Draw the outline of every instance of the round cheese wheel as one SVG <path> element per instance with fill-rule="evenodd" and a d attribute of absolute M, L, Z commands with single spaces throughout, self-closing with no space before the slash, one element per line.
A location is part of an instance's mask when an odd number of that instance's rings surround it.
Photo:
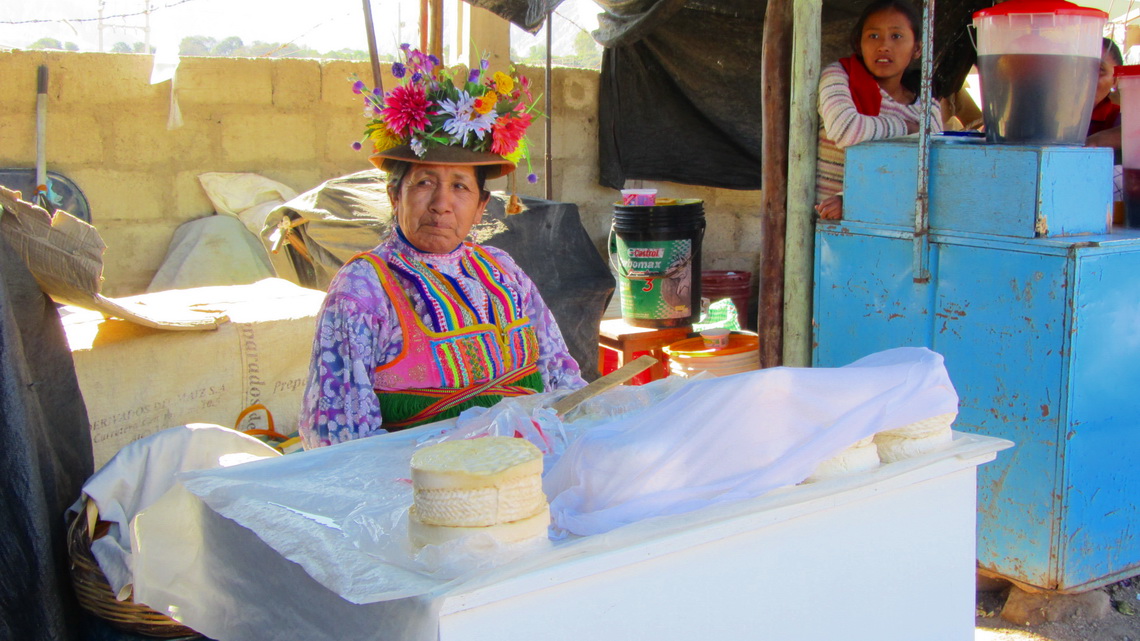
<path fill-rule="evenodd" d="M 413 545 L 420 547 L 427 545 L 441 545 L 450 541 L 469 536 L 484 534 L 490 536 L 498 542 L 504 544 L 516 544 L 536 539 L 547 537 L 550 520 L 549 506 L 544 504 L 538 513 L 526 518 L 511 522 L 482 527 L 461 527 L 441 526 L 424 523 L 419 518 L 415 505 L 410 507 L 408 516 L 409 538 Z"/>

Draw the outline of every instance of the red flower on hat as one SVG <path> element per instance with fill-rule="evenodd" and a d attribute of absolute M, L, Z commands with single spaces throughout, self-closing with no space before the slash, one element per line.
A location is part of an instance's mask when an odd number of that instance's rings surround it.
<path fill-rule="evenodd" d="M 424 90 L 420 85 L 410 84 L 396 87 L 385 96 L 385 108 L 380 111 L 380 115 L 392 132 L 401 137 L 409 136 L 413 133 L 422 131 L 429 125 L 428 110 L 431 104 L 426 95 Z"/>
<path fill-rule="evenodd" d="M 494 123 L 492 129 L 492 152 L 504 156 L 509 155 L 515 151 L 521 139 L 532 122 L 532 115 L 519 111 L 501 115 Z"/>

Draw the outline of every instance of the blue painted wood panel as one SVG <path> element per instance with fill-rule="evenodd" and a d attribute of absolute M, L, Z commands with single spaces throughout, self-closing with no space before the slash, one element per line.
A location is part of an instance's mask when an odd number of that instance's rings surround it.
<path fill-rule="evenodd" d="M 1061 146 L 1047 147 L 973 144 L 936 136 L 931 148 L 930 197 L 930 223 L 931 229 L 1028 238 L 1082 234 L 1107 234 L 1112 202 L 1112 150 Z M 846 150 L 844 205 L 846 220 L 913 228 L 917 178 L 917 138 L 909 137 L 857 144 Z"/>

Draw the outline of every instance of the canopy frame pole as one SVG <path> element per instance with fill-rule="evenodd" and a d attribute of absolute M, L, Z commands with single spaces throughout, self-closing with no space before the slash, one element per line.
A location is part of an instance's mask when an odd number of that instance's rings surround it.
<path fill-rule="evenodd" d="M 783 353 L 784 264 L 787 220 L 788 139 L 789 133 L 789 88 L 791 73 L 792 0 L 769 0 L 765 13 L 761 67 L 762 142 L 761 159 L 762 168 L 761 254 L 758 319 L 760 368 L 781 366 Z"/>
<path fill-rule="evenodd" d="M 371 0 L 362 0 L 364 16 L 365 27 L 373 77 L 373 86 L 383 94 L 383 82 L 380 64 L 378 57 L 378 49 L 376 41 L 373 18 L 371 8 Z"/>
<path fill-rule="evenodd" d="M 933 23 L 935 7 L 935 0 L 926 0 L 923 5 L 923 27 L 920 88 L 918 101 L 923 113 L 920 119 L 917 167 L 917 189 L 915 204 L 912 270 L 913 274 L 913 282 L 917 284 L 929 284 L 931 277 L 929 268 L 930 254 L 929 227 L 929 182 L 931 133 L 932 129 L 930 101 L 934 100 L 932 92 L 933 44 Z"/>
<path fill-rule="evenodd" d="M 552 148 L 553 142 L 552 119 L 552 81 L 553 11 L 547 13 L 546 26 L 545 92 L 544 104 L 545 117 L 545 123 L 544 188 L 544 196 L 546 200 L 553 200 L 553 186 L 552 182 L 553 170 L 553 161 Z"/>
<path fill-rule="evenodd" d="M 812 359 L 812 316 L 814 260 L 815 188 L 818 145 L 818 88 L 820 73 L 820 53 L 822 0 L 799 0 L 794 2 L 791 104 L 789 132 L 788 211 L 785 247 L 783 360 L 785 365 L 796 367 L 809 367 Z"/>

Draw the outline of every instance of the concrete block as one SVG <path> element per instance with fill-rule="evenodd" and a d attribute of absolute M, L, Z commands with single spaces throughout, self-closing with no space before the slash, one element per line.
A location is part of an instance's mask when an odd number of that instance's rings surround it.
<path fill-rule="evenodd" d="M 127 105 L 156 109 L 169 99 L 170 83 L 151 85 L 150 79 L 153 63 L 152 56 L 140 54 L 104 54 L 94 53 L 78 55 L 69 53 L 56 55 L 59 59 L 47 61 L 50 67 L 49 80 L 53 106 L 56 100 L 64 108 L 83 109 L 113 105 Z"/>
<path fill-rule="evenodd" d="M 171 221 L 180 224 L 208 215 L 215 213 L 215 209 L 197 177 L 206 172 L 194 170 L 196 171 L 180 171 L 173 176 L 172 193 L 172 209 L 165 218 Z"/>
<path fill-rule="evenodd" d="M 533 98 L 538 100 L 538 108 L 542 111 L 545 98 L 546 87 L 545 80 L 545 69 L 540 66 L 517 65 L 516 69 L 519 75 L 526 76 L 529 81 L 530 90 Z M 552 82 L 557 86 L 561 78 L 571 70 L 563 68 L 553 69 L 552 76 Z M 557 95 L 552 95 L 551 98 L 557 110 L 559 104 Z"/>
<path fill-rule="evenodd" d="M 0 51 L 0 73 L 5 89 L 4 95 L 0 99 L 0 117 L 11 115 L 25 116 L 34 119 L 37 97 L 37 70 L 39 65 L 47 63 L 48 53 L 40 51 Z M 49 94 L 52 88 L 50 68 L 49 66 Z M 6 137 L 0 139 L 7 141 Z"/>
<path fill-rule="evenodd" d="M 368 62 L 352 61 L 337 61 L 329 60 L 321 62 L 320 99 L 328 108 L 349 110 L 357 114 L 363 114 L 363 100 L 360 95 L 353 93 L 351 77 L 355 75 L 371 88 L 374 84 L 371 67 Z M 388 91 L 396 85 L 396 81 L 390 74 L 390 63 L 381 63 L 384 88 Z"/>
<path fill-rule="evenodd" d="M 321 146 L 319 152 L 322 158 L 347 165 L 357 165 L 362 169 L 372 166 L 368 159 L 372 147 L 367 142 L 361 150 L 352 149 L 352 143 L 361 140 L 366 122 L 364 118 L 355 113 L 347 114 L 342 111 L 331 112 L 323 109 L 318 118 L 318 142 Z"/>
<path fill-rule="evenodd" d="M 106 296 L 119 297 L 144 293 L 150 282 L 165 258 L 174 231 L 180 223 L 157 221 L 149 223 L 125 222 L 115 224 L 99 225 L 100 233 L 107 246 L 104 256 L 104 281 L 101 292 Z"/>
<path fill-rule="evenodd" d="M 266 60 L 242 58 L 187 57 L 182 59 L 176 79 L 179 97 L 184 106 L 207 105 L 240 105 L 244 108 L 271 106 L 273 101 L 273 78 L 272 67 Z"/>
<path fill-rule="evenodd" d="M 352 171 L 340 173 L 330 176 L 322 176 L 315 166 L 289 169 L 276 167 L 257 172 L 265 177 L 283 184 L 291 188 L 299 194 L 315 188 L 327 179 L 353 173 Z"/>
<path fill-rule="evenodd" d="M 93 223 L 102 231 L 104 224 L 161 220 L 171 216 L 172 199 L 170 195 L 173 176 L 168 172 L 127 170 L 77 167 L 73 168 L 64 167 L 60 170 L 75 182 L 85 194 L 90 205 Z"/>
<path fill-rule="evenodd" d="M 706 207 L 705 214 L 706 228 L 702 247 L 706 253 L 735 251 L 740 230 L 739 218 L 736 214 L 723 212 L 717 213 L 710 212 Z"/>
<path fill-rule="evenodd" d="M 728 252 L 713 252 L 702 254 L 702 271 L 720 270 L 725 271 L 749 271 L 752 275 L 749 294 L 751 301 L 755 302 L 758 297 L 758 281 L 756 276 L 759 272 L 759 264 L 758 255 L 754 253 Z M 751 309 L 744 311 L 746 315 L 745 325 L 755 326 L 756 320 L 753 316 Z"/>
<path fill-rule="evenodd" d="M 598 153 L 598 140 L 597 121 L 595 116 L 591 115 L 583 119 L 568 119 L 556 117 L 553 124 L 552 139 L 552 146 L 555 162 L 563 160 L 580 161 L 596 161 Z M 544 137 L 542 120 L 538 125 L 533 125 L 528 132 L 531 140 Z"/>
<path fill-rule="evenodd" d="M 736 244 L 736 249 L 740 251 L 756 253 L 760 251 L 763 228 L 762 219 L 758 212 L 745 212 L 739 215 L 739 232 Z"/>
<path fill-rule="evenodd" d="M 575 114 L 576 120 L 585 116 L 596 117 L 600 76 L 599 72 L 591 70 L 567 69 L 561 69 L 558 78 L 556 93 L 551 98 L 556 100 L 559 107 L 559 114 L 563 116 L 568 115 L 568 111 L 581 112 Z"/>
<path fill-rule="evenodd" d="M 186 144 L 194 141 L 193 133 L 179 129 L 167 130 L 168 115 L 165 104 L 162 110 L 145 111 L 130 109 L 120 117 L 115 118 L 113 124 L 106 131 L 107 159 L 112 167 L 141 169 L 157 166 L 168 166 L 173 159 L 181 160 L 181 148 L 202 145 L 199 139 L 196 144 Z"/>
<path fill-rule="evenodd" d="M 0 165 L 10 167 L 18 167 L 23 166 L 34 167 L 36 156 L 36 129 L 33 100 L 33 112 L 26 114 L 18 115 L 0 114 L 0 142 Z"/>
<path fill-rule="evenodd" d="M 222 157 L 229 170 L 261 172 L 268 168 L 314 162 L 317 158 L 316 126 L 311 117 L 303 114 L 289 115 L 268 111 L 264 113 L 226 115 L 222 117 Z"/>
<path fill-rule="evenodd" d="M 207 114 L 201 115 L 183 110 L 183 125 L 169 131 L 165 127 L 165 114 L 163 118 L 163 125 L 161 133 L 157 134 L 160 147 L 165 149 L 165 159 L 177 166 L 189 166 L 200 167 L 204 171 L 212 170 L 220 155 L 222 132 L 221 124 Z"/>
<path fill-rule="evenodd" d="M 762 204 L 762 191 L 755 190 L 712 189 L 711 199 L 716 207 L 744 211 L 760 212 Z"/>
<path fill-rule="evenodd" d="M 62 163 L 83 165 L 88 164 L 97 165 L 105 162 L 107 149 L 115 143 L 108 139 L 109 129 L 104 125 L 98 110 L 86 109 L 75 109 L 73 105 L 66 113 L 49 113 L 46 144 L 46 153 L 49 166 Z"/>
<path fill-rule="evenodd" d="M 272 103 L 275 108 L 287 111 L 300 110 L 311 110 L 320 102 L 321 80 L 321 70 L 319 61 L 306 59 L 277 59 L 272 61 Z"/>

